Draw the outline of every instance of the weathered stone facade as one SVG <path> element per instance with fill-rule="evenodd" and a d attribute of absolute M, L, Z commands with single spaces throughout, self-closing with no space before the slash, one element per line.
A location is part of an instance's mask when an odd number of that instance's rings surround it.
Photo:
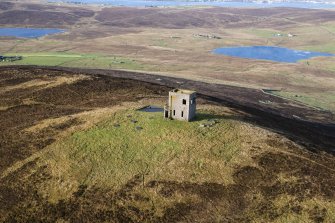
<path fill-rule="evenodd" d="M 178 89 L 175 89 L 169 92 L 169 101 L 167 106 L 165 106 L 164 112 L 164 116 L 165 118 L 169 118 L 179 120 L 191 121 L 195 117 L 196 113 L 196 92 L 194 91 Z"/>

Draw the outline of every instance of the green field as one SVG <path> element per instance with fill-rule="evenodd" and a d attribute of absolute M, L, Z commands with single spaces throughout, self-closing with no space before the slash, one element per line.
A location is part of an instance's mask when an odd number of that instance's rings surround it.
<path fill-rule="evenodd" d="M 308 106 L 310 106 L 318 108 L 325 110 L 335 111 L 335 105 L 334 103 L 330 103 L 328 102 L 335 101 L 335 92 L 325 92 L 316 94 L 308 93 L 293 92 L 281 91 L 275 91 L 274 94 L 282 97 L 297 101 L 305 104 Z"/>
<path fill-rule="evenodd" d="M 201 111 L 194 122 L 174 121 L 163 119 L 161 113 L 147 113 L 131 110 L 126 110 L 115 114 L 91 129 L 74 133 L 72 136 L 53 145 L 51 151 L 44 156 L 45 162 L 51 165 L 55 181 L 51 182 L 46 193 L 50 196 L 49 199 L 53 201 L 70 196 L 76 190 L 79 185 L 86 185 L 118 188 L 127 182 L 135 175 L 143 175 L 146 179 L 171 180 L 181 181 L 188 178 L 191 182 L 218 182 L 231 183 L 230 168 L 238 158 L 240 153 L 239 124 L 220 116 L 213 114 L 213 111 Z M 200 127 L 201 123 L 209 122 L 208 119 L 214 119 L 218 122 L 211 127 Z M 69 182 L 69 186 L 65 189 L 58 182 Z M 135 128 L 142 127 L 141 131 Z M 137 123 L 131 121 L 136 119 Z"/>
<path fill-rule="evenodd" d="M 314 46 L 308 46 L 304 47 L 304 50 L 320 52 L 335 53 L 335 41 L 331 42 L 330 42 Z"/>
<path fill-rule="evenodd" d="M 287 36 L 287 34 L 280 31 L 268 29 L 257 29 L 251 28 L 253 29 L 245 30 L 249 33 L 257 36 L 263 38 L 276 38 L 276 36 L 275 35 L 279 33 L 284 35 L 283 38 L 286 34 Z M 283 37 L 278 37 L 278 38 L 282 38 Z"/>
<path fill-rule="evenodd" d="M 45 53 L 41 52 L 42 53 L 15 53 L 15 55 L 23 56 L 23 59 L 19 61 L 9 62 L 0 62 L 0 65 L 29 65 L 52 66 L 77 67 L 88 68 L 92 68 L 111 69 L 109 68 L 118 69 L 129 69 L 134 70 L 143 69 L 144 66 L 132 59 L 112 55 L 108 56 L 95 54 L 85 54 L 65 53 L 49 52 Z M 14 54 L 5 54 L 5 56 L 11 56 Z"/>
<path fill-rule="evenodd" d="M 146 113 L 134 110 L 123 110 L 116 113 L 89 129 L 75 132 L 70 136 L 50 146 L 47 152 L 40 157 L 40 165 L 46 165 L 51 169 L 52 177 L 43 186 L 40 193 L 52 203 L 56 203 L 62 200 L 70 199 L 80 187 L 113 189 L 120 190 L 137 176 L 141 183 L 133 189 L 138 196 L 147 197 L 152 203 L 143 200 L 129 201 L 122 201 L 124 205 L 130 205 L 141 210 L 147 210 L 154 206 L 156 214 L 160 215 L 177 201 L 181 203 L 193 202 L 199 198 L 195 196 L 186 197 L 182 194 L 176 193 L 175 197 L 166 197 L 161 195 L 163 188 L 158 191 L 147 186 L 149 182 L 184 182 L 186 178 L 189 184 L 217 185 L 233 185 L 237 182 L 236 168 L 255 164 L 251 157 L 250 149 L 242 144 L 246 141 L 245 126 L 239 121 L 227 118 L 213 108 L 200 110 L 196 120 L 192 122 L 186 122 L 162 119 L 162 113 Z M 303 222 L 309 222 L 310 216 L 308 210 L 312 207 L 326 208 L 329 212 L 323 217 L 330 222 L 334 219 L 334 202 L 314 198 L 298 201 L 303 211 L 299 214 L 292 212 L 285 212 L 274 221 L 280 223 Z M 285 194 L 273 197 L 271 209 L 275 212 L 285 209 L 286 206 L 295 204 L 297 197 Z M 283 173 L 278 173 L 277 180 L 283 184 L 295 182 L 299 179 L 296 175 L 287 175 Z M 253 202 L 260 203 L 267 198 L 257 190 L 245 196 L 253 196 Z M 218 209 L 212 213 L 219 223 L 221 218 L 223 209 Z M 260 220 L 265 217 L 252 212 L 245 212 L 251 218 Z M 199 127 L 203 123 L 208 123 L 214 120 L 217 122 L 211 127 Z M 253 134 L 263 134 L 255 129 Z M 135 128 L 141 126 L 141 130 Z M 248 179 L 255 176 L 250 175 Z M 131 121 L 136 119 L 136 123 Z"/>
<path fill-rule="evenodd" d="M 323 27 L 330 32 L 335 34 L 335 24 L 333 23 L 327 23 L 329 24 L 324 24 Z"/>

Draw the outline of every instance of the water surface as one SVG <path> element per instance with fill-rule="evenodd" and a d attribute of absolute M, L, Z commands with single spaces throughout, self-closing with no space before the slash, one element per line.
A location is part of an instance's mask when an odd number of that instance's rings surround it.
<path fill-rule="evenodd" d="M 139 110 L 139 111 L 146 112 L 163 112 L 164 110 L 163 108 L 151 105 L 149 106 L 144 107 L 140 109 Z"/>
<path fill-rule="evenodd" d="M 213 51 L 214 54 L 219 54 L 236 57 L 252 59 L 268 60 L 272 61 L 281 62 L 294 63 L 300 60 L 308 59 L 313 57 L 324 56 L 335 56 L 334 54 L 318 52 L 314 52 L 297 50 L 280 47 L 268 46 L 250 46 L 244 47 L 230 47 L 218 48 Z"/>
<path fill-rule="evenodd" d="M 65 30 L 59 29 L 38 28 L 0 28 L 0 36 L 14 37 L 23 38 L 37 38 L 48 35 L 65 32 Z"/>

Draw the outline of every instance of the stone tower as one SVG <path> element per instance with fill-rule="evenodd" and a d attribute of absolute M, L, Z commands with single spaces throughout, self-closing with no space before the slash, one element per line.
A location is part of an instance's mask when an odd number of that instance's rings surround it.
<path fill-rule="evenodd" d="M 179 120 L 190 121 L 195 118 L 196 112 L 196 92 L 194 91 L 179 89 L 175 89 L 169 92 L 169 101 L 167 106 L 165 106 L 164 111 L 164 117 Z"/>

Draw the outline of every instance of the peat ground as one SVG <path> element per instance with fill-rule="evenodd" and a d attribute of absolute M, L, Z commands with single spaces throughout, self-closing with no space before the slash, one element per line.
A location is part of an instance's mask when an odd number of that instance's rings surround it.
<path fill-rule="evenodd" d="M 258 125 L 266 127 L 285 135 L 304 145 L 311 143 L 313 148 L 317 148 L 331 153 L 335 151 L 335 114 L 329 111 L 312 108 L 298 102 L 288 100 L 265 93 L 261 90 L 217 84 L 212 84 L 186 79 L 154 75 L 150 74 L 122 71 L 95 69 L 65 68 L 61 67 L 40 67 L 43 69 L 48 69 L 56 71 L 64 71 L 72 73 L 81 73 L 89 75 L 104 75 L 106 76 L 134 80 L 169 88 L 183 88 L 196 90 L 202 97 L 214 102 L 242 111 L 247 114 L 245 118 Z M 21 66 L 17 69 L 30 69 L 36 66 Z"/>

